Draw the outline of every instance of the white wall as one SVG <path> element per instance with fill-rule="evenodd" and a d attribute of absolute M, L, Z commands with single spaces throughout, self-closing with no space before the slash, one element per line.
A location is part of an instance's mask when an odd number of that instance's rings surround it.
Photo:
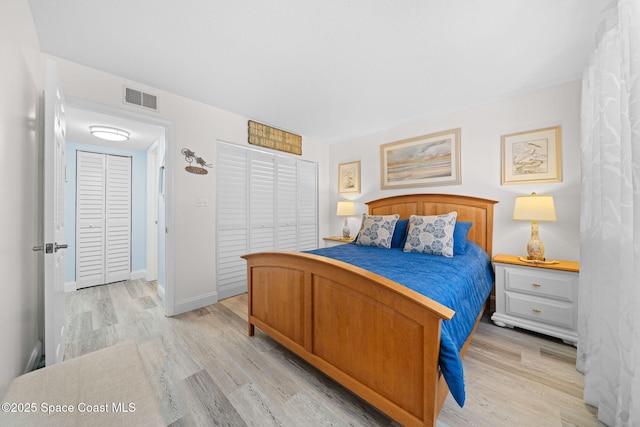
<path fill-rule="evenodd" d="M 511 220 L 515 196 L 529 194 L 533 191 L 554 196 L 558 221 L 540 223 L 540 236 L 545 245 L 547 258 L 579 260 L 580 151 L 579 146 L 580 81 L 574 81 L 455 112 L 409 122 L 402 126 L 382 132 L 333 144 L 330 151 L 330 201 L 327 212 L 330 217 L 332 235 L 340 234 L 342 220 L 335 216 L 335 206 L 339 198 L 337 192 L 337 164 L 361 160 L 362 194 L 348 198 L 356 200 L 356 211 L 359 217 L 366 209 L 364 202 L 399 194 L 430 193 L 446 193 L 468 195 L 500 201 L 495 207 L 493 253 L 526 254 L 525 247 L 530 235 L 530 222 Z M 462 184 L 458 185 L 388 190 L 380 190 L 380 145 L 408 138 L 461 127 L 461 144 Z M 501 185 L 501 135 L 552 126 L 562 125 L 563 181 L 559 183 L 537 184 Z M 350 218 L 351 235 L 357 234 L 360 218 Z"/>
<path fill-rule="evenodd" d="M 179 150 L 187 147 L 211 164 L 216 165 L 216 140 L 247 145 L 247 118 L 235 114 L 122 78 L 58 58 L 53 58 L 58 62 L 62 85 L 65 95 L 140 113 L 145 110 L 122 104 L 123 84 L 158 95 L 159 111 L 147 114 L 172 122 L 174 126 L 174 134 L 169 136 L 168 143 L 170 160 L 169 165 L 174 165 L 173 176 L 173 207 L 174 229 L 169 231 L 175 237 L 175 267 L 174 276 L 176 304 L 184 309 L 193 309 L 205 302 L 215 302 L 217 298 L 215 278 L 215 211 L 215 171 L 204 176 L 187 173 L 184 169 L 187 164 Z M 320 177 L 319 205 L 323 212 L 327 210 L 327 174 L 326 169 L 329 147 L 303 135 L 303 158 L 319 162 Z M 328 230 L 328 219 L 320 217 L 320 236 Z M 196 207 L 197 197 L 206 197 L 209 201 L 209 207 Z"/>
<path fill-rule="evenodd" d="M 37 254 L 30 249 L 39 243 L 39 218 L 37 214 L 40 206 L 38 194 L 40 139 L 36 125 L 39 97 L 44 83 L 43 66 L 39 52 L 39 45 L 27 1 L 19 0 L 5 0 L 0 15 L 0 56 L 2 60 L 0 72 L 0 234 L 2 241 L 0 248 L 0 272 L 2 276 L 0 309 L 0 395 L 4 395 L 11 380 L 24 372 L 28 361 L 38 345 L 41 320 L 39 313 L 42 305 L 38 271 Z"/>

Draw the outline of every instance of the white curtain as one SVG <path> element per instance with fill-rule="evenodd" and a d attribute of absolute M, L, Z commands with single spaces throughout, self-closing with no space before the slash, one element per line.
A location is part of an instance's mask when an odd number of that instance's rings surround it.
<path fill-rule="evenodd" d="M 581 220 L 581 263 L 579 287 L 579 334 L 577 368 L 585 374 L 584 401 L 598 408 L 598 419 L 610 426 L 640 426 L 640 0 L 619 0 L 613 4 L 597 35 L 597 46 L 583 77 L 581 163 L 582 169 Z"/>

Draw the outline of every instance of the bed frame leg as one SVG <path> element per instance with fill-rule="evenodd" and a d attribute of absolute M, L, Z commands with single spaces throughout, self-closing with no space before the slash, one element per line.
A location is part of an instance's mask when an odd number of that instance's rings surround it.
<path fill-rule="evenodd" d="M 255 327 L 254 325 L 249 323 L 248 326 L 248 336 L 254 336 L 255 331 Z"/>

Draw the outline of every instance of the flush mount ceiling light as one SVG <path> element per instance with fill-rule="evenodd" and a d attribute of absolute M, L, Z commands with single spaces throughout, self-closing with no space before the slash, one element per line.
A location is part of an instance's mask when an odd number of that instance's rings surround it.
<path fill-rule="evenodd" d="M 95 136 L 102 139 L 112 141 L 125 141 L 129 139 L 130 133 L 126 131 L 119 129 L 111 127 L 101 126 L 90 126 L 90 132 Z"/>

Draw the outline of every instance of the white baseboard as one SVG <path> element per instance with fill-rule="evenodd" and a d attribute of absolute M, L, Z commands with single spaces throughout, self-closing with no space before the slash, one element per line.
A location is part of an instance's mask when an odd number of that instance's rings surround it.
<path fill-rule="evenodd" d="M 140 270 L 136 271 L 132 271 L 130 274 L 130 280 L 133 280 L 142 279 L 146 280 L 146 270 Z M 64 287 L 65 292 L 73 292 L 77 290 L 77 284 L 76 280 L 71 282 L 65 282 Z"/>
<path fill-rule="evenodd" d="M 33 349 L 25 369 L 24 374 L 33 371 L 38 365 L 43 354 L 42 349 L 42 343 L 39 339 L 35 345 Z"/>
<path fill-rule="evenodd" d="M 176 303 L 175 307 L 175 311 L 174 315 L 180 314 L 200 308 L 213 304 L 218 303 L 218 293 L 216 292 L 189 299 Z"/>
<path fill-rule="evenodd" d="M 232 287 L 226 287 L 218 290 L 219 294 L 219 300 L 221 300 L 241 294 L 247 292 L 247 283 L 243 283 Z"/>
<path fill-rule="evenodd" d="M 165 301 L 165 290 L 164 286 L 162 286 L 158 283 L 157 287 L 157 291 L 158 295 L 162 300 L 163 301 Z"/>
<path fill-rule="evenodd" d="M 130 275 L 130 280 L 145 279 L 146 279 L 146 270 L 139 270 L 137 271 L 132 271 Z"/>

